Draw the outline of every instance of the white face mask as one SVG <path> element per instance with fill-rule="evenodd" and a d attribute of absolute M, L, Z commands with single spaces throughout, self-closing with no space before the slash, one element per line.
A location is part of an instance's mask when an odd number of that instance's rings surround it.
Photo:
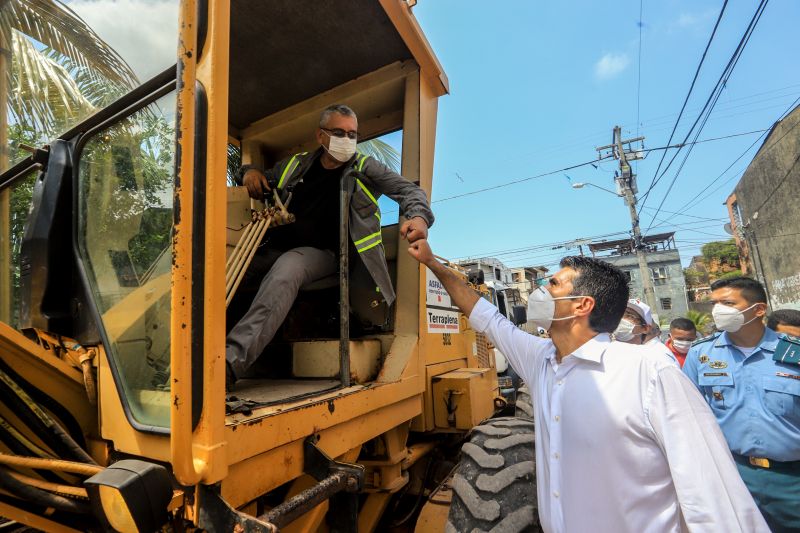
<path fill-rule="evenodd" d="M 750 306 L 743 310 L 739 310 L 734 307 L 721 304 L 715 304 L 712 310 L 712 316 L 718 329 L 729 332 L 737 332 L 745 325 L 756 320 L 759 316 L 755 316 L 750 320 L 745 322 L 743 313 L 753 308 L 757 303 Z"/>
<path fill-rule="evenodd" d="M 555 318 L 555 301 L 557 300 L 581 298 L 585 296 L 571 296 L 554 298 L 547 289 L 543 287 L 539 287 L 531 293 L 528 298 L 528 320 L 532 321 L 536 327 L 540 327 L 545 330 L 549 330 L 553 321 L 558 321 L 570 319 L 575 317 L 575 314 L 567 317 Z"/>
<path fill-rule="evenodd" d="M 357 143 L 357 139 L 351 139 L 347 136 L 343 137 L 336 137 L 323 130 L 322 131 L 330 137 L 329 147 L 325 149 L 333 158 L 342 163 L 349 161 L 356 152 Z"/>
<path fill-rule="evenodd" d="M 633 330 L 635 329 L 636 325 L 632 322 L 626 319 L 623 319 L 613 333 L 616 340 L 627 342 L 633 339 L 634 335 Z"/>
<path fill-rule="evenodd" d="M 693 341 L 687 340 L 678 340 L 672 339 L 672 345 L 676 351 L 682 354 L 686 354 L 690 348 Z"/>

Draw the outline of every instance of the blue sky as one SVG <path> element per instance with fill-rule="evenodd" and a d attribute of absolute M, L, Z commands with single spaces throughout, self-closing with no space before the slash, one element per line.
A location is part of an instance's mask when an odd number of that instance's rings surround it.
<path fill-rule="evenodd" d="M 639 42 L 639 1 L 583 1 L 571 2 L 420 0 L 413 10 L 449 77 L 451 94 L 440 98 L 432 203 L 437 220 L 429 238 L 437 254 L 450 258 L 495 255 L 510 265 L 549 264 L 572 252 L 547 248 L 500 254 L 496 252 L 630 230 L 628 211 L 621 200 L 595 188 L 572 189 L 562 173 L 448 201 L 442 199 L 551 171 L 597 157 L 594 147 L 610 143 L 612 127 L 618 123 L 629 138 L 637 131 L 637 66 Z M 639 134 L 646 136 L 646 149 L 665 145 L 722 2 L 701 0 L 644 0 L 643 9 Z M 800 3 L 793 0 L 771 1 L 699 139 L 710 138 L 767 128 L 800 94 L 800 75 L 796 42 Z M 662 212 L 651 233 L 674 229 L 685 265 L 703 242 L 726 238 L 722 228 L 727 213 L 723 204 L 760 142 L 699 198 L 707 197 L 681 217 Z M 757 134 L 696 145 L 662 209 L 677 212 L 757 140 Z M 731 55 L 756 8 L 757 2 L 730 1 L 675 139 L 682 139 Z M 574 180 L 613 188 L 614 160 L 566 172 Z M 640 192 L 646 189 L 653 177 L 661 152 L 654 152 L 637 166 Z M 674 173 L 671 169 L 653 192 L 646 206 L 657 208 Z M 655 211 L 644 209 L 642 221 L 645 230 Z"/>

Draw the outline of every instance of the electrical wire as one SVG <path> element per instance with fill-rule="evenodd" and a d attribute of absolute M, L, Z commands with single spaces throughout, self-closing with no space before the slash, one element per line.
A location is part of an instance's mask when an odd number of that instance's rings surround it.
<path fill-rule="evenodd" d="M 704 117 L 701 111 L 702 122 L 695 132 L 695 128 L 700 120 L 700 116 L 688 131 L 684 143 L 694 131 L 696 141 L 699 136 L 729 80 L 761 17 L 767 5 L 769 0 L 761 0 L 745 32 L 708 98 L 704 110 L 708 109 Z M 656 214 L 660 211 L 670 193 L 694 146 L 691 145 L 685 155 L 658 207 Z M 642 201 L 643 207 L 646 198 L 667 171 L 682 149 L 678 149 L 661 174 L 654 180 Z M 652 226 L 653 220 L 649 225 Z"/>
<path fill-rule="evenodd" d="M 693 199 L 688 202 L 681 207 L 677 211 L 681 214 L 699 204 L 710 196 L 708 195 L 701 197 L 701 195 L 720 179 L 762 139 L 768 132 L 773 131 L 776 125 L 786 118 L 793 108 L 800 102 L 800 97 L 793 102 L 769 128 L 765 129 L 761 135 L 750 145 L 721 173 L 697 194 L 693 195 Z M 774 142 L 768 146 L 764 147 L 763 155 L 768 152 L 799 125 L 800 121 L 798 121 Z M 720 187 L 718 187 L 710 193 L 716 192 Z M 724 182 L 725 184 L 731 180 L 729 179 Z"/>
<path fill-rule="evenodd" d="M 680 111 L 676 120 L 669 138 L 666 144 L 668 145 L 671 143 L 689 100 L 711 44 L 714 38 L 727 6 L 729 0 L 724 0 L 723 4 L 720 11 L 712 31 L 697 67 L 688 91 L 686 95 Z M 666 155 L 666 152 L 663 153 L 650 185 L 642 200 L 642 206 L 643 208 L 649 193 L 656 184 L 659 171 Z"/>

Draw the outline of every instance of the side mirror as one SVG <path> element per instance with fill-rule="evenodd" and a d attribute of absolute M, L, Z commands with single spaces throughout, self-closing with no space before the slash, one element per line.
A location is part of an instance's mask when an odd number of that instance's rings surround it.
<path fill-rule="evenodd" d="M 475 269 L 474 270 L 470 270 L 467 274 L 469 282 L 474 285 L 477 286 L 484 284 L 485 280 L 484 275 L 484 271 L 480 269 Z"/>
<path fill-rule="evenodd" d="M 525 324 L 527 321 L 527 314 L 526 307 L 521 305 L 516 305 L 512 307 L 512 313 L 513 323 L 518 326 Z"/>

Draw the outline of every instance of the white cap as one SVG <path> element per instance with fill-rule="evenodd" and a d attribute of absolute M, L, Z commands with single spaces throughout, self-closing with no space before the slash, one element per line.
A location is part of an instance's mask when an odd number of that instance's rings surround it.
<path fill-rule="evenodd" d="M 627 308 L 633 311 L 643 319 L 646 325 L 651 326 L 655 325 L 655 324 L 650 307 L 639 299 L 630 299 L 627 304 Z"/>

